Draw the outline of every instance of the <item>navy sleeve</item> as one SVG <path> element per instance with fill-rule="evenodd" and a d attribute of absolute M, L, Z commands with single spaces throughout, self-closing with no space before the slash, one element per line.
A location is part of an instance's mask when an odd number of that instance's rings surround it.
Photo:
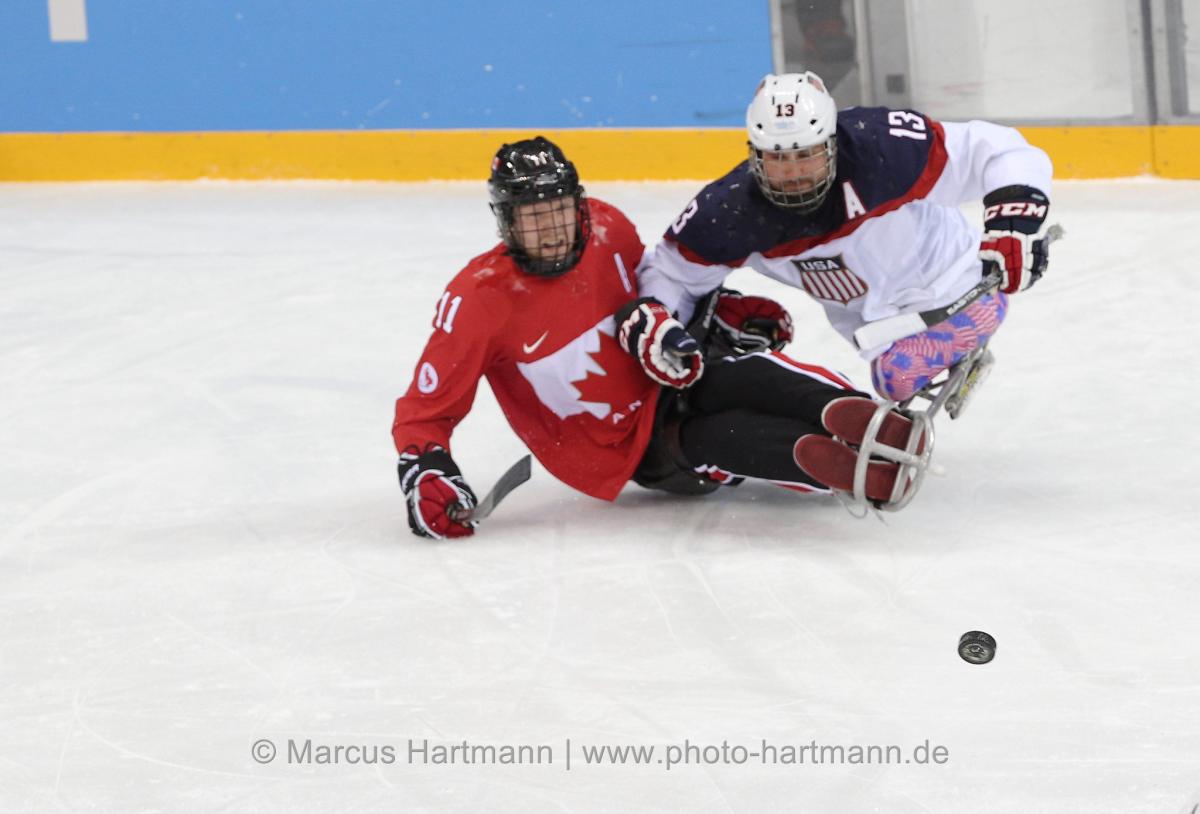
<path fill-rule="evenodd" d="M 913 199 L 920 190 L 928 191 L 945 162 L 944 140 L 941 128 L 935 121 L 915 111 L 875 108 L 849 108 L 839 111 L 838 128 L 838 183 L 850 181 L 868 211 L 900 199 Z"/>
<path fill-rule="evenodd" d="M 774 244 L 780 235 L 779 211 L 759 193 L 748 161 L 744 161 L 726 175 L 706 186 L 665 233 L 664 238 L 677 244 L 682 255 L 688 260 L 709 265 L 738 266 L 753 252 Z"/>

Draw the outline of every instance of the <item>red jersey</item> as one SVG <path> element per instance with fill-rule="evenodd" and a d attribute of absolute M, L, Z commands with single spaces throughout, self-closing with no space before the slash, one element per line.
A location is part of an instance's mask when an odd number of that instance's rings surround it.
<path fill-rule="evenodd" d="M 619 209 L 590 198 L 591 235 L 576 266 L 558 278 L 539 277 L 522 272 L 502 244 L 474 259 L 453 279 L 437 303 L 433 329 L 407 393 L 397 401 L 393 437 L 398 450 L 433 442 L 448 449 L 452 429 L 470 411 L 481 375 L 486 377 L 511 427 L 547 470 L 569 486 L 597 498 L 614 500 L 637 466 L 650 438 L 659 388 L 616 342 L 613 312 L 638 296 L 635 271 L 645 249 L 632 225 Z"/>

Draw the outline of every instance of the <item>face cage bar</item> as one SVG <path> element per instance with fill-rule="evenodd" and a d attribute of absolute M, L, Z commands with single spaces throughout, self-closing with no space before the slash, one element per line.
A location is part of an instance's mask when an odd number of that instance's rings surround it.
<path fill-rule="evenodd" d="M 797 160 L 810 157 L 799 154 L 812 148 L 793 148 L 765 151 L 748 142 L 750 163 L 753 174 L 764 197 L 776 205 L 801 212 L 809 212 L 819 207 L 832 187 L 836 173 L 837 145 L 836 137 L 831 137 L 825 142 L 826 176 L 811 189 L 800 192 L 787 192 L 772 187 L 768 180 L 764 164 L 763 153 L 770 152 L 784 155 L 784 160 Z"/>
<path fill-rule="evenodd" d="M 535 276 L 554 277 L 563 275 L 577 264 L 590 235 L 590 213 L 584 189 L 580 186 L 574 194 L 576 223 L 574 244 L 564 257 L 556 260 L 549 260 L 531 257 L 516 232 L 516 207 L 524 204 L 555 201 L 564 196 L 546 198 L 516 199 L 499 204 L 492 204 L 497 219 L 500 233 L 510 256 L 524 272 Z"/>

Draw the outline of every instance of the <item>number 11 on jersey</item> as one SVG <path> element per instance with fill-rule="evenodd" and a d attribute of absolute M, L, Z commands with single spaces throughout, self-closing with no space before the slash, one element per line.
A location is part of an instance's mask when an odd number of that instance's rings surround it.
<path fill-rule="evenodd" d="M 462 301 L 462 296 L 456 296 L 450 299 L 450 291 L 445 291 L 439 301 L 433 325 L 435 329 L 442 329 L 448 334 L 452 333 L 454 319 Z"/>

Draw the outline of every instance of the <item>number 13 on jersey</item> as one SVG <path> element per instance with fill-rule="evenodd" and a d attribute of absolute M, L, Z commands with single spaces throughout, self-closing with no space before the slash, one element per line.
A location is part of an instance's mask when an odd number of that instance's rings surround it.
<path fill-rule="evenodd" d="M 902 110 L 888 111 L 889 134 L 893 136 L 921 140 L 927 139 L 926 125 L 924 119 L 921 115 Z"/>

